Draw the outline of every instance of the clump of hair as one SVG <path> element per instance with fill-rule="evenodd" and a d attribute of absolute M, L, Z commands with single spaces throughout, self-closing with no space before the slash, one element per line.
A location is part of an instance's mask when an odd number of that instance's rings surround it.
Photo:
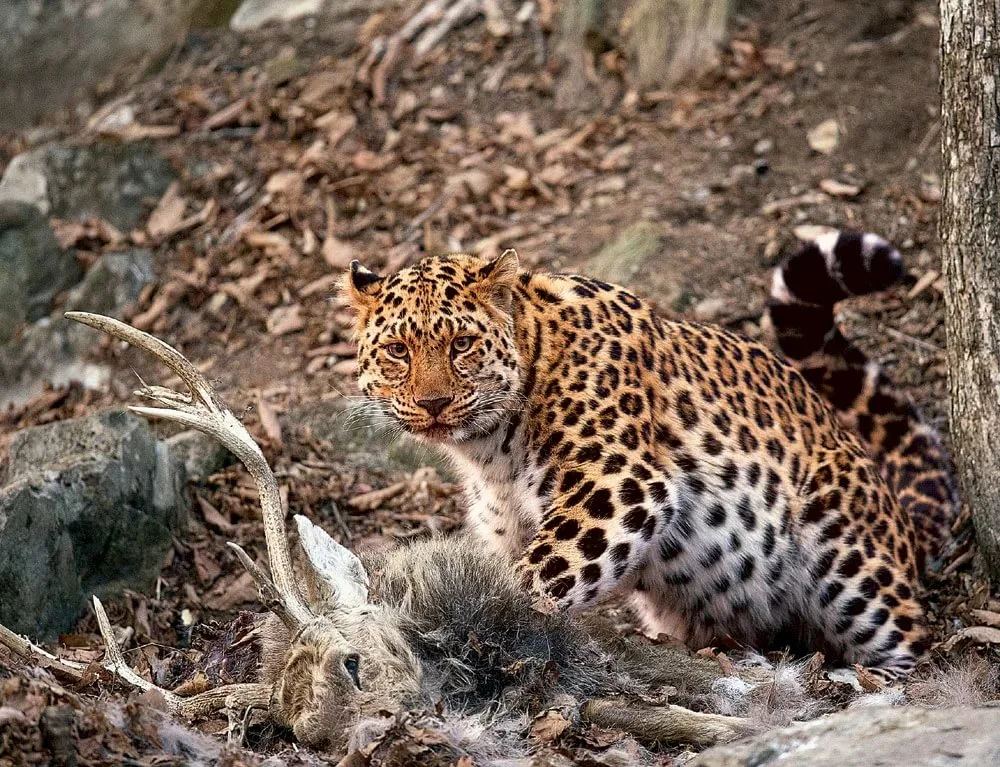
<path fill-rule="evenodd" d="M 931 665 L 925 670 L 918 673 L 906 687 L 907 697 L 916 705 L 933 708 L 951 706 L 979 706 L 1000 699 L 1000 668 L 978 655 L 971 654 L 957 660 Z"/>

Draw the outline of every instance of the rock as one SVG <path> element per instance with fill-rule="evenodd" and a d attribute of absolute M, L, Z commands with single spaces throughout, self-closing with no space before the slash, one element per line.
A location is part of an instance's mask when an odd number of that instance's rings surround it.
<path fill-rule="evenodd" d="M 823 154 L 830 155 L 836 149 L 840 142 L 840 129 L 839 124 L 836 119 L 829 119 L 820 123 L 808 131 L 807 136 L 808 144 L 813 151 Z"/>
<path fill-rule="evenodd" d="M 82 267 L 71 251 L 63 250 L 59 245 L 44 215 L 27 202 L 0 202 L 0 344 L 9 341 L 22 323 L 33 321 L 48 314 L 56 294 L 76 283 L 83 274 Z"/>
<path fill-rule="evenodd" d="M 173 457 L 184 465 L 188 480 L 197 483 L 204 482 L 208 477 L 237 462 L 236 458 L 216 439 L 196 430 L 187 430 L 166 438 L 165 443 Z"/>
<path fill-rule="evenodd" d="M 142 589 L 154 583 L 173 535 L 185 518 L 184 465 L 172 457 L 164 444 L 156 441 L 147 423 L 126 413 L 109 411 L 90 416 L 27 429 L 15 435 L 9 447 L 9 458 L 0 489 L 0 622 L 19 632 L 46 639 L 69 629 L 86 607 L 90 594 L 101 596 L 119 593 L 123 588 Z"/>
<path fill-rule="evenodd" d="M 111 76 L 125 74 L 131 79 L 169 52 L 186 34 L 196 0 L 38 0 L 0 3 L 0 126 L 0 130 L 12 130 L 30 126 L 46 114 L 87 97 L 94 88 Z"/>
<path fill-rule="evenodd" d="M 314 16 L 323 11 L 326 4 L 325 0 L 244 0 L 230 20 L 230 28 L 237 32 L 244 32 L 258 29 L 269 23 L 285 23 L 308 16 Z"/>
<path fill-rule="evenodd" d="M 696 320 L 709 323 L 715 322 L 727 311 L 729 307 L 728 303 L 725 299 L 717 297 L 708 297 L 695 304 L 692 308 L 692 312 Z"/>
<path fill-rule="evenodd" d="M 359 419 L 350 412 L 352 402 L 348 397 L 304 403 L 280 418 L 283 433 L 294 433 L 308 426 L 314 438 L 331 443 L 338 457 L 347 460 L 353 465 L 359 465 L 371 469 L 395 472 L 411 472 L 423 466 L 434 466 L 443 477 L 452 475 L 447 461 L 433 450 L 421 445 L 404 435 L 391 439 L 386 436 L 386 432 L 364 417 Z"/>
<path fill-rule="evenodd" d="M 663 246 L 664 234 L 663 230 L 655 224 L 643 221 L 630 225 L 611 243 L 607 245 L 595 256 L 587 261 L 581 272 L 586 275 L 612 283 L 624 285 L 633 284 L 640 271 L 646 262 L 661 252 Z"/>
<path fill-rule="evenodd" d="M 866 707 L 853 708 L 812 721 L 775 730 L 730 744 L 711 748 L 687 763 L 689 767 L 768 767 L 782 765 L 801 767 L 844 767 L 848 765 L 878 765 L 882 767 L 974 767 L 1000 764 L 1000 708 L 953 708 L 925 709 L 914 707 L 876 708 Z"/>
<path fill-rule="evenodd" d="M 102 336 L 91 329 L 64 319 L 62 311 L 80 310 L 120 317 L 124 308 L 136 300 L 144 286 L 154 280 L 153 255 L 143 248 L 125 251 L 105 254 L 94 263 L 79 284 L 68 292 L 62 308 L 21 330 L 14 339 L 0 345 L 0 408 L 11 402 L 20 402 L 38 392 L 46 381 L 59 385 L 78 379 L 91 388 L 102 385 L 108 374 L 104 368 L 83 361 L 84 357 L 95 348 Z M 4 293 L 0 281 L 0 296 Z"/>
<path fill-rule="evenodd" d="M 56 145 L 35 151 L 43 152 L 51 214 L 59 218 L 82 221 L 90 217 L 102 218 L 124 232 L 135 228 L 149 211 L 148 201 L 158 201 L 177 177 L 170 165 L 159 153 L 151 141 L 125 143 L 99 142 L 88 145 Z"/>
<path fill-rule="evenodd" d="M 176 177 L 170 165 L 158 152 L 152 142 L 140 141 L 125 144 L 102 141 L 87 145 L 54 144 L 14 157 L 0 181 L 0 201 L 13 201 L 31 204 L 41 212 L 63 219 L 82 221 L 94 216 L 103 219 L 127 233 L 146 216 L 148 200 L 159 200 Z"/>
<path fill-rule="evenodd" d="M 48 184 L 41 153 L 31 152 L 14 156 L 8 165 L 0 182 L 0 202 L 19 202 L 34 206 L 43 214 L 49 214 Z"/>

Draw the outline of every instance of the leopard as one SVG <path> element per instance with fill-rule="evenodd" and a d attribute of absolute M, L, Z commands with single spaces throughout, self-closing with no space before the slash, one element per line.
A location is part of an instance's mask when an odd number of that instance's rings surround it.
<path fill-rule="evenodd" d="M 865 667 L 889 683 L 910 673 L 925 656 L 929 641 L 920 588 L 924 559 L 941 548 L 952 510 L 925 481 L 936 457 L 914 457 L 932 441 L 900 396 L 882 403 L 888 385 L 865 363 L 850 395 L 839 390 L 839 372 L 821 368 L 823 356 L 839 351 L 822 321 L 838 296 L 879 288 L 902 269 L 901 254 L 879 238 L 844 236 L 810 246 L 812 255 L 789 259 L 776 276 L 768 309 L 787 359 L 761 343 L 717 326 L 666 317 L 633 291 L 592 277 L 525 270 L 513 249 L 491 259 L 461 252 L 427 257 L 386 276 L 353 261 L 342 280 L 343 296 L 355 310 L 358 386 L 370 412 L 450 460 L 465 492 L 467 524 L 482 547 L 510 560 L 541 608 L 576 614 L 616 595 L 629 599 L 647 635 L 671 637 L 696 648 L 722 641 L 749 648 L 799 648 L 822 651 L 829 660 Z M 792 328 L 812 304 L 822 308 L 796 348 Z M 811 268 L 828 292 L 817 298 L 805 275 Z"/>

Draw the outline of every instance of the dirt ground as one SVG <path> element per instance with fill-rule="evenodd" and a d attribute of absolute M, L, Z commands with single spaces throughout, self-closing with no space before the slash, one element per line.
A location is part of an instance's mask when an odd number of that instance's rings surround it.
<path fill-rule="evenodd" d="M 815 225 L 876 231 L 900 246 L 912 273 L 910 286 L 843 305 L 843 326 L 922 406 L 929 420 L 946 431 L 943 307 L 936 227 L 939 196 L 936 8 L 933 2 L 741 2 L 719 70 L 701 83 L 639 95 L 628 88 L 626 59 L 613 34 L 593 64 L 577 111 L 554 107 L 564 78 L 551 54 L 553 39 L 537 15 L 499 38 L 479 19 L 454 32 L 418 66 L 404 56 L 387 79 L 385 103 L 378 103 L 379 71 L 366 63 L 371 39 L 399 28 L 406 9 L 395 9 L 333 32 L 299 27 L 238 39 L 224 31 L 192 33 L 161 70 L 115 102 L 135 107 L 134 131 L 174 133 L 154 140 L 182 174 L 172 199 L 158 201 L 146 228 L 125 235 L 157 252 L 160 282 L 144 293 L 128 320 L 168 341 L 204 369 L 265 448 L 295 513 L 307 513 L 355 547 L 455 528 L 462 506 L 446 476 L 413 483 L 406 471 L 352 462 L 323 416 L 325 405 L 354 392 L 348 315 L 333 291 L 338 272 L 355 256 L 376 269 L 396 269 L 425 252 L 466 249 L 492 253 L 514 246 L 526 264 L 543 269 L 585 270 L 602 248 L 643 221 L 657 237 L 655 251 L 630 275 L 637 289 L 669 313 L 713 321 L 757 337 L 771 269 Z M 128 657 L 163 686 L 210 684 L 247 677 L 253 660 L 226 655 L 234 614 L 254 606 L 255 594 L 222 543 L 235 539 L 260 557 L 263 549 L 250 478 L 234 466 L 191 489 L 196 499 L 188 528 L 177 540 L 155 590 L 110 604 L 112 621 L 135 628 Z M 108 763 L 116 753 L 136 764 L 170 763 L 149 732 L 142 704 L 112 715 L 103 709 L 124 698 L 98 684 L 56 689 L 13 663 L 0 668 L 0 763 L 17 763 L 15 746 L 43 761 L 54 735 L 39 722 L 46 705 L 90 706 L 87 722 L 126 720 L 128 735 L 117 739 L 94 723 L 83 764 Z M 60 389 L 0 416 L 0 432 L 89 412 L 126 401 L 138 373 L 149 382 L 164 376 L 136 353 L 105 344 L 101 353 L 117 372 L 107 392 Z M 998 610 L 966 553 L 933 586 L 929 605 L 939 641 L 976 622 L 970 610 Z M 88 616 L 62 642 L 77 659 L 94 660 L 99 646 L 94 620 Z M 286 734 L 252 728 L 243 743 L 291 758 Z M 98 227 L 76 235 L 77 246 L 97 252 L 109 246 Z M 809 133 L 830 119 L 838 126 L 836 141 L 810 144 Z M 28 144 L 18 136 L 0 142 L 0 167 Z M 93 138 L 96 120 L 60 128 L 67 137 Z M 388 486 L 399 492 L 372 508 L 365 494 Z M 200 722 L 202 732 L 225 733 L 227 721 Z M 613 606 L 608 610 L 626 627 L 630 619 Z M 233 763 L 252 758 L 232 750 Z"/>

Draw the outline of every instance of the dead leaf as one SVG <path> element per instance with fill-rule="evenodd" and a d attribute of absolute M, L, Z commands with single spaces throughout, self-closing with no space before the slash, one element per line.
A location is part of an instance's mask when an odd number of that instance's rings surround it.
<path fill-rule="evenodd" d="M 67 221 L 56 218 L 50 218 L 50 225 L 61 248 L 65 249 L 73 247 L 87 236 L 87 227 L 81 223 L 74 221 Z"/>
<path fill-rule="evenodd" d="M 970 642 L 981 644 L 1000 644 L 1000 628 L 996 628 L 987 626 L 970 626 L 962 629 L 947 639 L 942 645 L 941 649 L 948 653 L 961 643 Z"/>
<path fill-rule="evenodd" d="M 804 224 L 793 228 L 793 233 L 797 239 L 803 242 L 810 242 L 821 236 L 837 231 L 837 230 L 831 227 L 820 225 L 814 225 Z"/>
<path fill-rule="evenodd" d="M 819 184 L 821 190 L 832 196 L 848 199 L 856 197 L 861 193 L 861 187 L 857 185 L 841 182 L 834 179 L 822 179 Z"/>
<path fill-rule="evenodd" d="M 836 149 L 840 141 L 840 127 L 837 119 L 827 119 L 808 131 L 807 138 L 810 148 L 819 153 L 829 155 Z"/>
<path fill-rule="evenodd" d="M 214 130 L 235 123 L 246 109 L 249 103 L 249 99 L 245 98 L 241 98 L 224 107 L 208 117 L 202 125 L 202 130 L 207 131 Z"/>
<path fill-rule="evenodd" d="M 158 239 L 172 232 L 183 219 L 187 204 L 185 199 L 180 194 L 180 182 L 175 182 L 170 185 L 148 218 L 146 229 L 151 237 Z"/>
<path fill-rule="evenodd" d="M 532 738 L 542 743 L 551 743 L 556 740 L 570 727 L 571 723 L 559 710 L 549 709 L 535 717 L 530 727 L 530 731 Z"/>
<path fill-rule="evenodd" d="M 262 396 L 258 395 L 257 401 L 259 417 L 263 428 L 268 438 L 276 448 L 280 451 L 283 447 L 282 431 L 276 411 Z"/>
<path fill-rule="evenodd" d="M 210 595 L 204 599 L 204 606 L 211 610 L 224 611 L 230 611 L 244 603 L 257 601 L 258 594 L 255 582 L 249 572 L 244 572 L 230 582 L 221 583 L 214 587 Z"/>
<path fill-rule="evenodd" d="M 350 244 L 331 235 L 324 240 L 321 251 L 324 259 L 328 265 L 337 270 L 341 270 L 346 269 L 355 257 L 355 248 Z"/>
<path fill-rule="evenodd" d="M 1000 628 L 1000 613 L 988 610 L 974 609 L 970 611 L 972 616 L 986 626 L 994 628 Z"/>
<path fill-rule="evenodd" d="M 267 331 L 272 335 L 281 336 L 300 331 L 305 327 L 305 322 L 301 315 L 301 308 L 299 304 L 276 307 L 270 314 L 266 322 Z"/>
<path fill-rule="evenodd" d="M 357 118 L 352 114 L 345 114 L 333 110 L 317 118 L 313 123 L 316 128 L 325 132 L 327 141 L 331 150 L 349 133 L 357 126 Z"/>
<path fill-rule="evenodd" d="M 235 526 L 219 512 L 215 507 L 199 494 L 195 495 L 205 523 L 210 527 L 221 533 L 226 534 L 231 533 Z"/>
<path fill-rule="evenodd" d="M 862 688 L 867 692 L 876 692 L 885 688 L 885 683 L 880 679 L 858 664 L 854 664 L 854 668 L 856 672 L 858 681 Z"/>
<path fill-rule="evenodd" d="M 282 170 L 271 175 L 265 184 L 265 191 L 271 194 L 293 194 L 301 192 L 304 183 L 304 179 L 301 173 L 293 170 Z"/>
<path fill-rule="evenodd" d="M 917 281 L 908 293 L 907 298 L 912 300 L 917 297 L 929 287 L 935 283 L 941 275 L 937 271 L 932 269 L 923 274 Z"/>

